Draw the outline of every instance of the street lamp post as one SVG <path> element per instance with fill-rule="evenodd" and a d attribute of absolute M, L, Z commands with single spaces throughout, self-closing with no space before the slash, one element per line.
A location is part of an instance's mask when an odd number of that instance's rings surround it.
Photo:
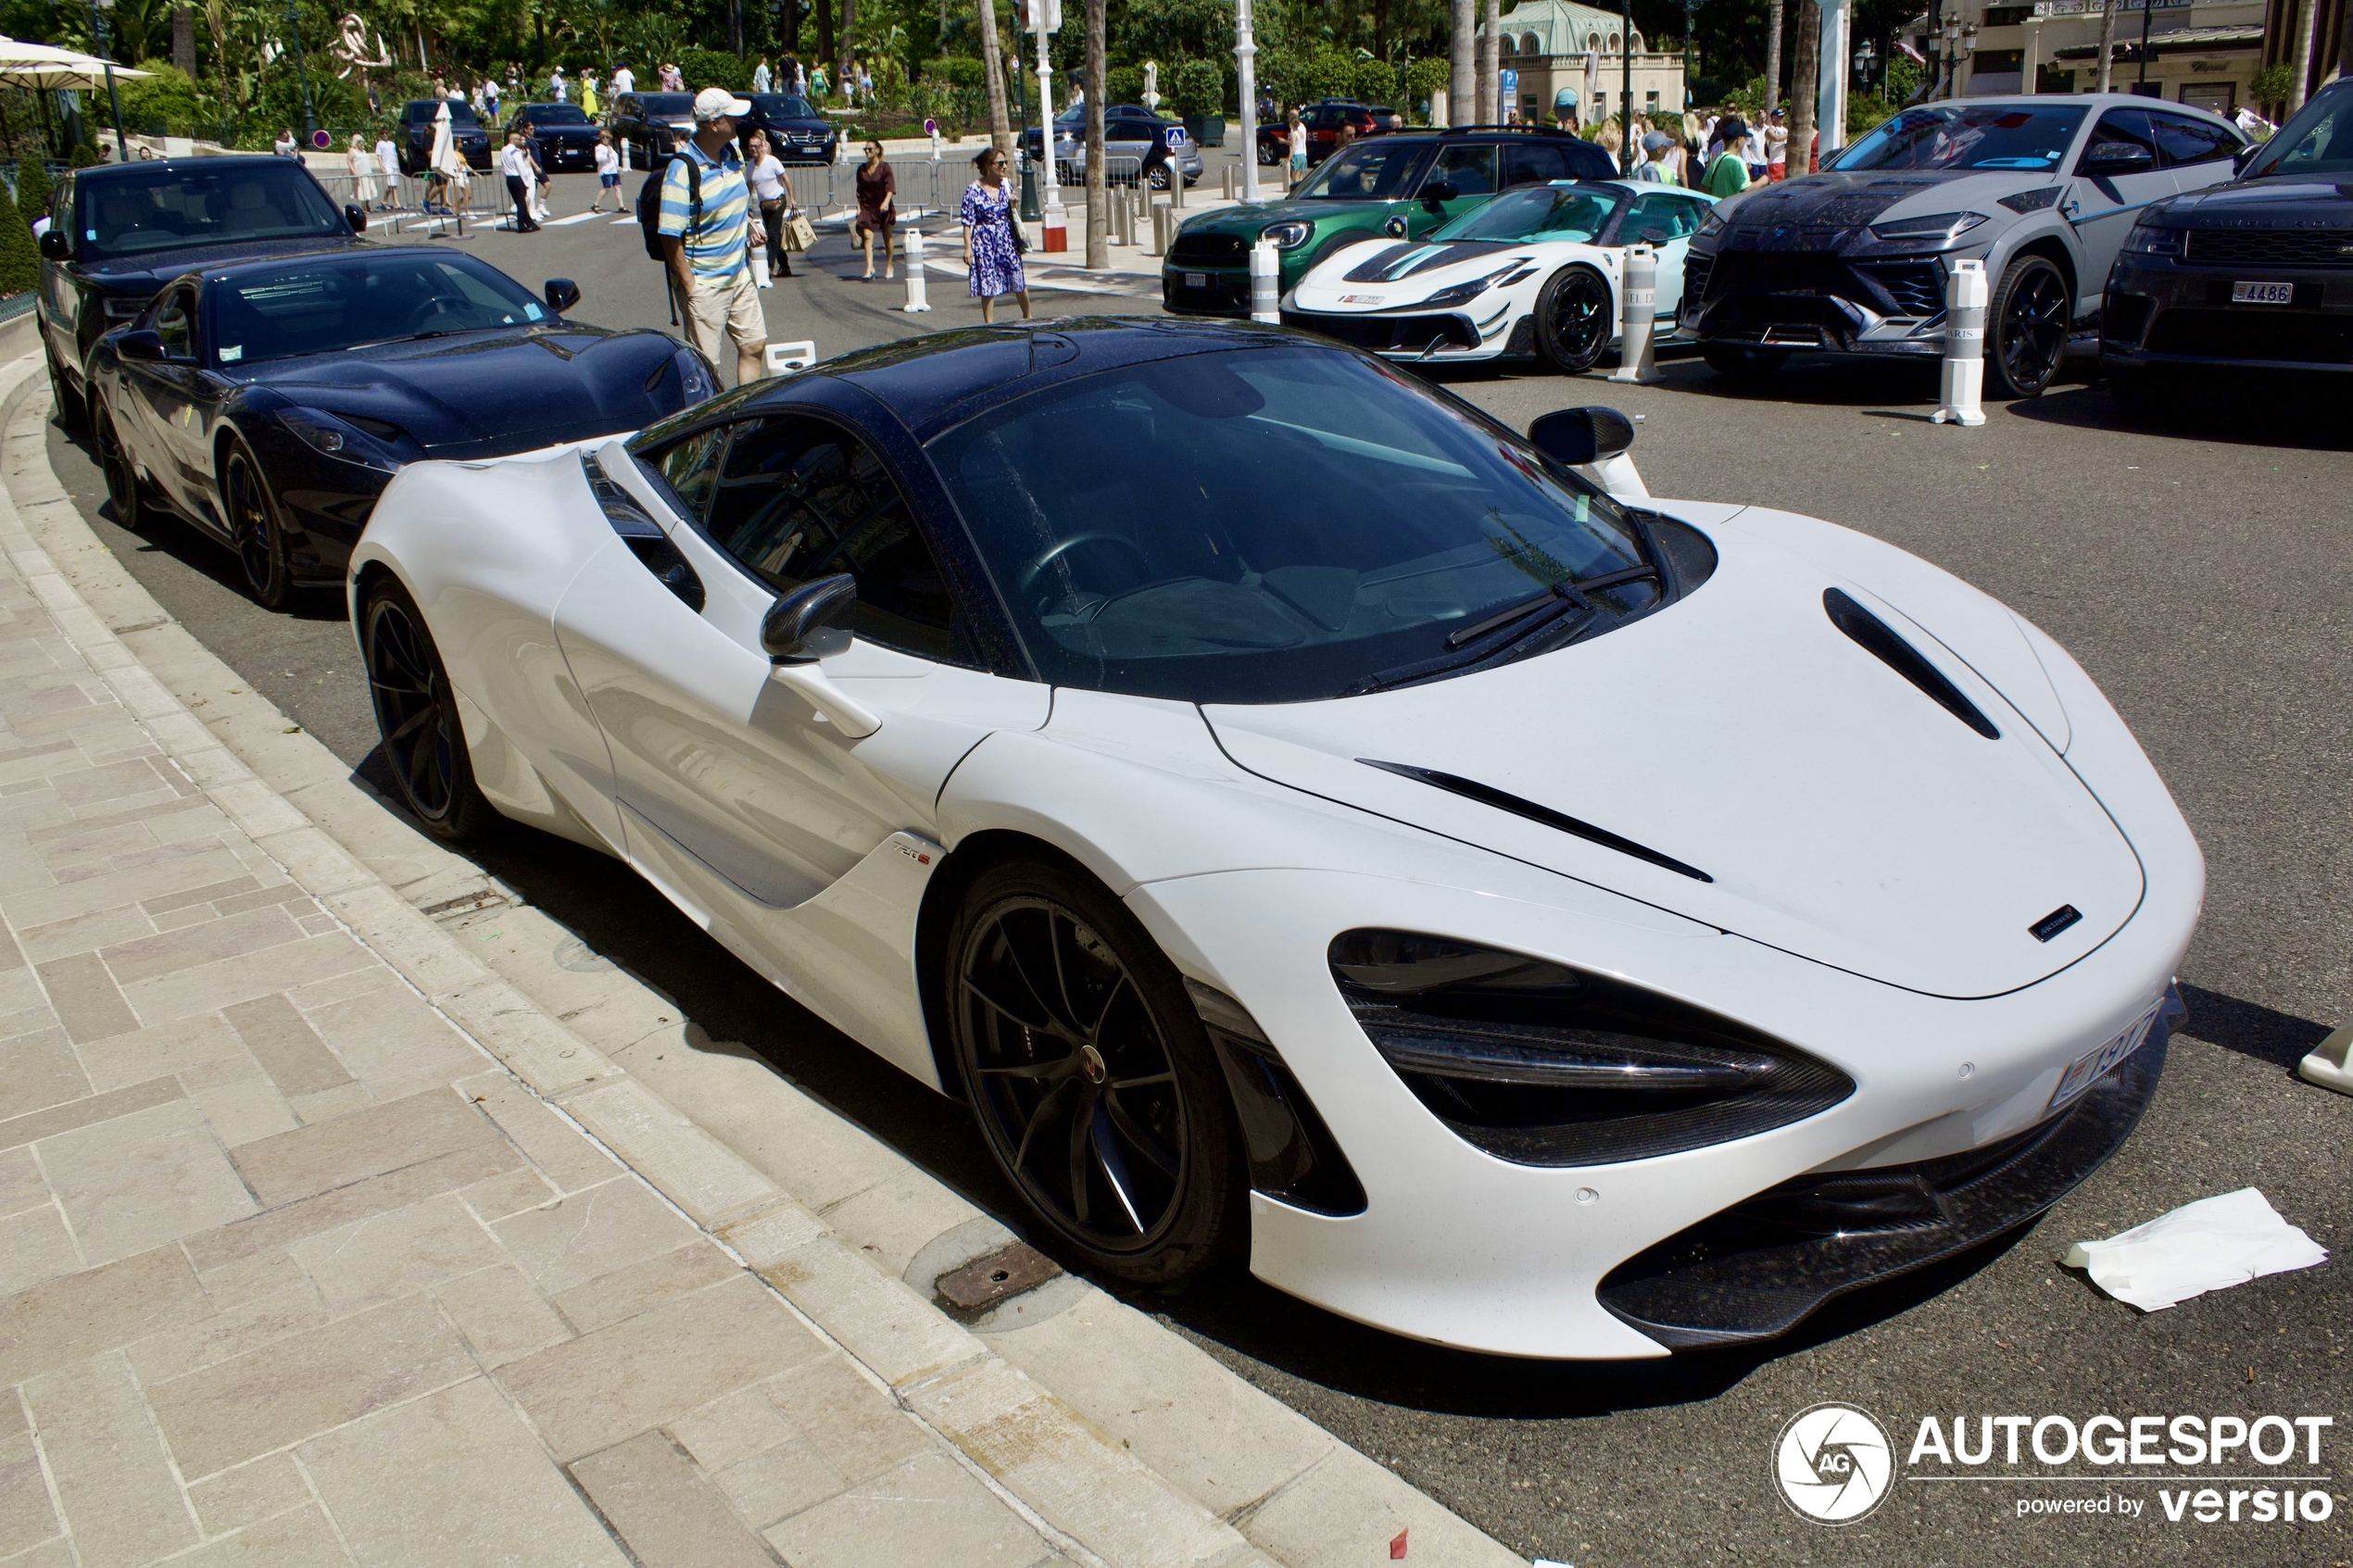
<path fill-rule="evenodd" d="M 101 56 L 106 61 L 105 71 L 118 149 L 118 161 L 128 162 L 128 157 L 121 119 L 119 93 L 113 73 L 110 54 L 111 42 L 104 14 L 112 8 L 115 0 L 91 0 L 92 31 Z"/>
<path fill-rule="evenodd" d="M 1622 63 L 1620 119 L 1623 130 L 1620 158 L 1622 175 L 1631 178 L 1636 157 L 1635 139 L 1632 125 L 1631 100 L 1632 83 L 1631 80 L 1633 31 L 1631 23 L 1630 0 L 1621 0 L 1621 57 Z"/>
<path fill-rule="evenodd" d="M 303 139 L 306 144 L 311 141 L 317 130 L 317 124 L 310 90 L 308 83 L 307 71 L 299 29 L 299 19 L 296 0 L 287 0 L 285 12 L 292 36 L 303 101 L 304 127 Z"/>
<path fill-rule="evenodd" d="M 2150 27 L 2154 6 L 2150 0 L 2142 0 L 2143 17 L 2139 52 L 2139 62 L 2136 92 L 2143 92 L 2146 85 L 2150 42 Z"/>
<path fill-rule="evenodd" d="M 1254 66 L 1255 48 L 1252 0 L 1237 0 L 1236 42 L 1234 52 L 1238 69 L 1239 114 L 1243 158 L 1243 203 L 1256 206 L 1263 200 L 1259 182 Z"/>

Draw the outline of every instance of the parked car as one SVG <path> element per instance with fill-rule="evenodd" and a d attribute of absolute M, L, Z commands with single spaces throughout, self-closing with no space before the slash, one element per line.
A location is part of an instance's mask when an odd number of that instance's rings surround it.
<path fill-rule="evenodd" d="M 402 174 L 418 175 L 430 166 L 437 113 L 442 100 L 411 100 L 404 106 L 396 152 Z M 460 99 L 447 100 L 450 114 L 452 142 L 472 169 L 484 172 L 491 167 L 490 133 L 483 127 L 472 106 Z"/>
<path fill-rule="evenodd" d="M 2103 370 L 2111 391 L 2131 411 L 2147 411 L 2165 395 L 2168 382 L 2204 369 L 2353 372 L 2353 82 L 2340 81 L 2320 91 L 2268 141 L 2242 156 L 2237 180 L 2152 204 L 2142 211 L 2108 276 L 2101 321 Z"/>
<path fill-rule="evenodd" d="M 1419 238 L 1504 189 L 1572 178 L 1610 179 L 1618 171 L 1604 150 L 1572 133 L 1551 128 L 1484 128 L 1373 136 L 1327 161 L 1284 201 L 1214 210 L 1187 220 L 1172 245 L 1163 270 L 1164 308 L 1181 314 L 1246 316 L 1250 309 L 1247 252 L 1263 235 L 1279 250 L 1278 288 L 1287 295 L 1314 267 L 1342 246 L 1372 237 Z"/>
<path fill-rule="evenodd" d="M 1373 121 L 1373 132 L 1378 133 L 1403 131 L 1407 128 L 1407 119 L 1402 111 L 1388 106 L 1369 106 L 1366 110 Z"/>
<path fill-rule="evenodd" d="M 80 428 L 85 418 L 90 358 L 103 334 L 140 316 L 167 282 L 195 266 L 361 244 L 368 215 L 356 205 L 338 210 L 318 182 L 299 163 L 269 156 L 140 161 L 87 168 L 60 175 L 52 194 L 49 228 L 38 242 L 41 262 L 37 319 L 57 418 L 69 429 Z"/>
<path fill-rule="evenodd" d="M 1402 118 L 1394 127 L 1378 117 L 1375 110 L 1352 101 L 1327 99 L 1302 108 L 1302 120 L 1306 130 L 1308 164 L 1312 168 L 1319 164 L 1337 148 L 1341 125 L 1353 125 L 1359 137 L 1403 127 Z M 1290 153 L 1288 119 L 1278 117 L 1270 123 L 1262 121 L 1257 131 L 1257 158 L 1261 165 L 1278 166 L 1286 163 Z"/>
<path fill-rule="evenodd" d="M 609 125 L 617 145 L 627 145 L 634 169 L 644 169 L 684 144 L 693 134 L 693 94 L 635 93 L 621 94 L 614 99 Z"/>
<path fill-rule="evenodd" d="M 1985 391 L 1999 396 L 2037 396 L 2051 381 L 2073 335 L 2096 330 L 2105 279 L 2139 210 L 2177 191 L 2226 182 L 2246 139 L 2230 122 L 2204 110 L 2121 94 L 1969 98 L 1908 107 L 1832 158 L 1825 169 L 1728 197 L 1691 245 L 1681 324 L 1719 373 L 1765 379 L 1797 350 L 1934 358 L 1943 353 L 1946 283 L 1956 260 L 1982 260 L 1991 288 L 1984 353 Z"/>
<path fill-rule="evenodd" d="M 1156 189 L 1168 189 L 1169 167 L 1179 169 L 1189 188 L 1200 182 L 1205 168 L 1199 148 L 1178 121 L 1140 115 L 1106 113 L 1104 141 L 1106 157 L 1138 159 L 1134 171 L 1120 164 L 1108 165 L 1107 179 L 1116 182 L 1130 182 L 1141 176 L 1142 163 L 1155 141 L 1168 149 L 1168 160 L 1152 168 L 1148 182 Z M 1071 179 L 1083 180 L 1088 156 L 1083 124 L 1068 138 L 1058 132 L 1055 156 L 1071 170 Z"/>
<path fill-rule="evenodd" d="M 1630 181 L 1578 181 L 1516 189 L 1450 220 L 1420 241 L 1370 239 L 1342 247 L 1311 270 L 1283 303 L 1281 322 L 1393 358 L 1434 364 L 1532 356 L 1553 371 L 1581 374 L 1618 340 L 1624 246 L 1640 242 L 1655 246 L 1655 309 L 1670 320 L 1680 291 L 1685 249 L 1714 200 L 1699 192 Z"/>
<path fill-rule="evenodd" d="M 541 145 L 547 172 L 593 171 L 600 131 L 579 106 L 567 103 L 521 105 L 508 118 L 506 129 L 513 130 L 528 122 Z"/>
<path fill-rule="evenodd" d="M 564 319 L 580 295 L 570 280 L 550 279 L 539 295 L 472 256 L 446 249 L 367 246 L 198 268 L 175 280 L 133 322 L 101 339 L 92 370 L 91 421 L 117 521 L 135 531 L 167 512 L 238 552 L 249 591 L 263 606 L 282 608 L 300 584 L 338 581 L 384 487 L 406 464 L 428 458 L 471 461 L 635 429 L 712 395 L 717 381 L 701 357 L 656 330 L 615 332 Z"/>
<path fill-rule="evenodd" d="M 413 463 L 391 483 L 353 559 L 348 601 L 396 789 L 427 832 L 459 841 L 515 818 L 615 854 L 766 979 L 890 1063 L 969 1104 L 989 1158 L 1066 1261 L 1155 1286 L 1229 1264 L 1349 1318 L 1427 1341 L 1526 1358 L 1644 1358 L 1771 1338 L 1842 1291 L 1953 1256 L 2028 1223 L 2120 1147 L 2158 1085 L 2205 885 L 2198 845 L 2124 722 L 2059 646 L 1989 597 L 1883 542 L 1793 514 L 1650 497 L 1627 470 L 1631 424 L 1608 409 L 1560 409 L 1520 433 L 1371 356 L 1277 328 L 1096 318 L 930 334 L 745 386 L 624 440 L 473 465 Z M 1597 460 L 1620 470 L 1616 495 L 1581 475 Z"/>
<path fill-rule="evenodd" d="M 1074 110 L 1066 110 L 1056 118 L 1054 124 L 1055 137 L 1058 144 L 1074 138 L 1083 139 L 1086 123 L 1085 107 L 1081 107 Z M 1105 106 L 1106 123 L 1115 119 L 1157 119 L 1161 118 L 1152 110 L 1139 104 L 1114 104 Z M 1041 156 L 1042 136 L 1038 127 L 1031 125 L 1020 133 L 1019 144 L 1022 149 L 1033 161 Z"/>
<path fill-rule="evenodd" d="M 782 162 L 790 165 L 832 165 L 838 157 L 840 136 L 836 125 L 804 98 L 789 94 L 756 94 L 748 95 L 753 113 L 738 121 L 738 138 L 747 138 L 754 128 L 766 132 L 773 154 Z"/>

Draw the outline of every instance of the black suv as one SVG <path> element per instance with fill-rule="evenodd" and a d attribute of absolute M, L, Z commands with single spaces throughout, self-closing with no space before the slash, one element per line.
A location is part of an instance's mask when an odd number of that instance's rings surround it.
<path fill-rule="evenodd" d="M 401 134 L 397 150 L 402 173 L 412 176 L 422 173 L 430 165 L 438 100 L 413 100 L 405 104 Z M 459 99 L 448 100 L 453 142 L 472 169 L 487 171 L 491 167 L 490 137 L 470 104 Z"/>
<path fill-rule="evenodd" d="M 531 104 L 519 107 L 508 119 L 507 129 L 514 130 L 528 121 L 541 147 L 544 171 L 550 173 L 565 170 L 593 171 L 595 165 L 595 151 L 598 144 L 599 128 L 590 120 L 579 106 L 569 104 Z"/>
<path fill-rule="evenodd" d="M 738 138 L 747 144 L 753 130 L 765 132 L 773 155 L 786 165 L 832 165 L 838 157 L 839 134 L 834 124 L 805 99 L 792 94 L 755 94 L 747 95 L 753 112 L 738 120 Z"/>
<path fill-rule="evenodd" d="M 2151 412 L 2165 399 L 2161 378 L 2186 377 L 2219 367 L 2263 371 L 2292 370 L 2353 374 L 2353 82 L 2341 81 L 2320 91 L 2268 141 L 2241 154 L 2236 180 L 2145 207 L 2122 245 L 2107 282 L 2101 323 L 2103 370 L 2112 393 L 2130 413 Z"/>
<path fill-rule="evenodd" d="M 1286 295 L 1316 263 L 1341 245 L 1383 236 L 1415 239 L 1508 188 L 1569 179 L 1616 179 L 1617 163 L 1604 149 L 1572 133 L 1550 128 L 1491 126 L 1369 135 L 1330 157 L 1285 201 L 1217 209 L 1186 221 L 1171 245 L 1163 274 L 1164 308 L 1176 313 L 1240 316 L 1250 313 L 1247 253 L 1263 237 L 1277 248 L 1279 291 Z"/>
<path fill-rule="evenodd" d="M 693 135 L 693 94 L 683 93 L 631 93 L 615 98 L 609 123 L 616 143 L 629 148 L 634 169 L 645 169 L 686 144 Z"/>
<path fill-rule="evenodd" d="M 85 418 L 86 362 L 99 336 L 133 320 L 170 282 L 193 269 L 233 260 L 360 245 L 367 215 L 354 205 L 338 211 L 323 189 L 300 163 L 276 157 L 252 156 L 139 162 L 83 169 L 61 177 L 52 195 L 50 226 L 38 243 L 42 260 L 37 317 L 58 418 L 70 428 Z"/>

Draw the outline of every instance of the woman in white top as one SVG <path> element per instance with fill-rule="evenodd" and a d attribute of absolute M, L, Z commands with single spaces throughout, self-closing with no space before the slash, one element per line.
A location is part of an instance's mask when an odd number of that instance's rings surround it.
<path fill-rule="evenodd" d="M 363 206 L 374 204 L 378 199 L 378 189 L 374 175 L 374 159 L 365 149 L 360 136 L 356 133 L 349 137 L 346 157 L 347 168 L 353 179 L 353 201 Z"/>
<path fill-rule="evenodd" d="M 767 287 L 766 272 L 784 277 L 793 276 L 788 255 L 784 246 L 783 223 L 785 215 L 796 203 L 784 166 L 773 154 L 764 132 L 754 131 L 749 137 L 746 173 L 766 232 L 765 265 L 755 268 L 759 286 Z M 755 251 L 755 263 L 763 260 Z"/>
<path fill-rule="evenodd" d="M 1289 184 L 1294 186 L 1304 179 L 1307 169 L 1307 130 L 1297 107 L 1290 108 L 1288 134 L 1289 166 L 1288 175 Z"/>
<path fill-rule="evenodd" d="M 623 200 L 620 188 L 620 160 L 613 144 L 610 130 L 599 130 L 598 144 L 595 151 L 595 165 L 598 182 L 598 189 L 590 211 L 595 213 L 603 211 L 602 203 L 608 192 L 613 195 L 616 205 L 613 210 L 618 213 L 623 210 Z"/>

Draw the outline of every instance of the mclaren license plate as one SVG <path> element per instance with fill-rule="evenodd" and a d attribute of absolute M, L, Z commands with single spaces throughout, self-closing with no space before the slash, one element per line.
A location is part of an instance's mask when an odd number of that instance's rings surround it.
<path fill-rule="evenodd" d="M 2288 282 L 2239 281 L 2233 283 L 2231 298 L 2233 304 L 2289 305 L 2293 303 L 2294 285 Z"/>
<path fill-rule="evenodd" d="M 2122 1033 L 2075 1060 L 2063 1073 L 2047 1108 L 2054 1111 L 2074 1099 L 2110 1071 L 2129 1058 L 2145 1043 L 2163 1003 L 2161 998 Z"/>

